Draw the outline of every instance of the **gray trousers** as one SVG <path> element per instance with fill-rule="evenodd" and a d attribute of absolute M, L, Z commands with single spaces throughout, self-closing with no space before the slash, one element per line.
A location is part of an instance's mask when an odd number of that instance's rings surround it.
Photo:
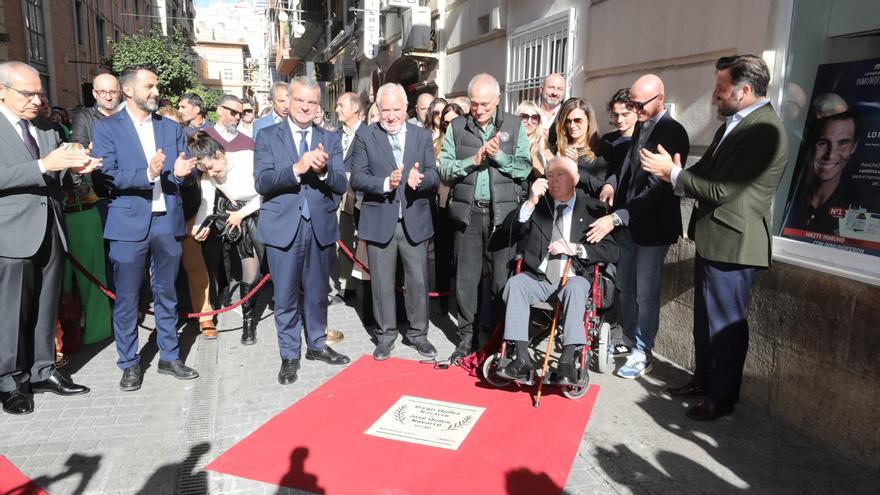
<path fill-rule="evenodd" d="M 386 344 L 394 341 L 398 337 L 395 287 L 398 255 L 403 267 L 405 291 L 404 300 L 410 325 L 405 337 L 411 342 L 427 338 L 428 324 L 427 258 L 427 241 L 413 243 L 408 239 L 402 222 L 398 222 L 392 239 L 386 245 L 367 241 L 367 250 L 371 278 L 374 316 L 377 323 L 376 333 L 379 344 Z"/>
<path fill-rule="evenodd" d="M 557 284 L 552 284 L 544 278 L 538 280 L 529 274 L 521 273 L 508 280 L 503 295 L 506 305 L 506 312 L 504 340 L 529 341 L 530 305 L 542 302 L 554 302 L 561 299 L 562 307 L 559 323 L 565 329 L 563 341 L 564 345 L 583 345 L 587 342 L 584 327 L 584 316 L 588 299 L 590 295 L 590 283 L 584 278 L 579 276 L 569 277 L 566 286 L 560 291 Z"/>
<path fill-rule="evenodd" d="M 61 290 L 61 284 L 64 265 L 64 249 L 56 226 L 50 213 L 50 222 L 42 245 L 33 257 L 21 259 L 0 257 L 0 329 L 0 391 L 7 392 L 18 389 L 15 376 L 25 370 L 30 371 L 30 381 L 42 381 L 47 379 L 55 369 L 55 327 Z"/>

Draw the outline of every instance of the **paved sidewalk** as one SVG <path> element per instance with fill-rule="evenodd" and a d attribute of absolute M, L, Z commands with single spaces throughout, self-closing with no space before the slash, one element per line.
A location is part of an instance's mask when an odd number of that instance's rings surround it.
<path fill-rule="evenodd" d="M 276 384 L 279 359 L 272 315 L 267 309 L 258 331 L 258 344 L 248 347 L 240 345 L 240 315 L 232 311 L 220 317 L 221 338 L 211 342 L 196 338 L 191 324 L 181 339 L 187 362 L 200 370 L 201 378 L 184 383 L 156 373 L 156 346 L 147 344 L 141 354 L 153 364 L 147 369 L 143 389 L 133 393 L 121 393 L 116 385 L 122 373 L 115 366 L 116 353 L 112 342 L 86 349 L 69 367 L 78 382 L 92 387 L 92 393 L 78 397 L 36 396 L 36 413 L 19 417 L 0 413 L 0 452 L 51 494 L 148 494 L 199 493 L 284 494 L 301 492 L 202 470 L 203 466 L 342 369 L 304 359 L 298 383 L 286 387 Z M 648 378 L 632 381 L 592 373 L 592 382 L 603 387 L 564 490 L 570 494 L 656 493 L 660 494 L 701 493 L 877 493 L 880 477 L 819 446 L 748 405 L 741 406 L 734 415 L 706 425 L 685 419 L 686 403 L 667 398 L 660 393 L 666 383 L 679 383 L 687 378 L 681 370 L 659 360 Z M 355 358 L 372 352 L 373 346 L 353 307 L 337 305 L 330 308 L 329 325 L 345 333 L 345 340 L 334 348 Z M 453 333 L 453 320 L 433 317 L 429 336 L 444 358 L 454 349 L 444 332 Z M 418 360 L 417 352 L 399 342 L 392 355 Z M 141 331 L 142 343 L 148 331 Z"/>

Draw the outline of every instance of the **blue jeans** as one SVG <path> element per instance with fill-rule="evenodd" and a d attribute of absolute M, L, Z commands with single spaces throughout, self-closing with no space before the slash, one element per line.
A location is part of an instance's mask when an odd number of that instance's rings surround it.
<path fill-rule="evenodd" d="M 620 316 L 626 343 L 634 346 L 634 350 L 650 357 L 659 327 L 660 296 L 661 288 L 661 271 L 669 245 L 655 246 L 639 245 L 633 241 L 628 229 L 623 228 L 614 232 L 620 251 L 620 255 L 617 267 L 617 284 L 620 291 Z"/>

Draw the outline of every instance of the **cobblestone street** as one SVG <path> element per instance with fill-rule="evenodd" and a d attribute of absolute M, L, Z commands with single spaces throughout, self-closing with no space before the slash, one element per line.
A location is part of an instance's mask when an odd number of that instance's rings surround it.
<path fill-rule="evenodd" d="M 213 342 L 196 338 L 191 325 L 181 336 L 186 362 L 200 371 L 200 379 L 182 383 L 156 373 L 156 345 L 148 343 L 142 350 L 142 363 L 149 363 L 142 390 L 129 394 L 118 390 L 119 375 L 113 341 L 84 349 L 65 370 L 93 389 L 89 395 L 67 398 L 50 395 L 35 396 L 36 413 L 25 416 L 0 415 L 0 452 L 51 494 L 303 493 L 203 470 L 204 465 L 343 369 L 304 359 L 298 382 L 289 386 L 277 385 L 278 351 L 271 312 L 267 309 L 258 331 L 258 344 L 247 348 L 239 343 L 240 315 L 234 311 L 220 316 L 221 337 Z M 765 414 L 744 404 L 735 415 L 710 424 L 697 424 L 684 418 L 685 404 L 662 396 L 663 385 L 684 379 L 682 370 L 660 361 L 646 380 L 626 381 L 610 375 L 592 374 L 592 381 L 602 388 L 564 491 L 569 494 L 612 493 L 876 493 L 880 478 L 780 425 Z M 373 345 L 353 306 L 335 305 L 330 307 L 329 326 L 345 332 L 345 340 L 334 347 L 355 359 L 372 351 Z M 454 348 L 442 331 L 453 328 L 452 320 L 434 315 L 430 336 L 443 358 Z M 417 360 L 417 352 L 399 342 L 392 355 Z M 149 331 L 141 330 L 141 342 L 145 342 Z"/>

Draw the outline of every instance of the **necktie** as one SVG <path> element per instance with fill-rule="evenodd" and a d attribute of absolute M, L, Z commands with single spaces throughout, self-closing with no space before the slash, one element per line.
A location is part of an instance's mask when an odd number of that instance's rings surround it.
<path fill-rule="evenodd" d="M 299 149 L 299 153 L 300 159 L 309 150 L 307 138 L 308 134 L 308 130 L 297 131 L 301 136 L 300 144 Z M 306 219 L 306 220 L 310 219 L 310 211 L 308 203 L 307 197 L 304 197 L 302 209 L 302 217 Z"/>
<path fill-rule="evenodd" d="M 395 161 L 395 168 L 399 166 L 402 162 L 403 158 L 403 150 L 399 138 L 399 134 L 390 134 L 389 137 L 391 146 Z M 402 201 L 399 205 L 398 217 L 402 219 Z M 396 191 L 396 196 L 399 197 L 404 188 L 398 187 Z M 406 179 L 402 177 L 401 181 L 403 182 Z"/>
<path fill-rule="evenodd" d="M 33 137 L 29 131 L 30 126 L 29 121 L 20 119 L 18 123 L 22 130 L 23 139 L 24 143 L 28 150 L 31 156 L 34 160 L 38 160 L 40 155 L 39 148 L 36 141 Z"/>
<path fill-rule="evenodd" d="M 563 266 L 562 259 L 562 255 L 549 255 L 548 262 L 545 270 L 545 274 L 549 282 L 554 285 L 557 285 L 561 278 L 561 273 Z M 561 204 L 556 207 L 556 214 L 554 222 L 553 230 L 550 237 L 550 243 L 564 239 L 563 230 L 563 219 L 567 204 Z"/>

